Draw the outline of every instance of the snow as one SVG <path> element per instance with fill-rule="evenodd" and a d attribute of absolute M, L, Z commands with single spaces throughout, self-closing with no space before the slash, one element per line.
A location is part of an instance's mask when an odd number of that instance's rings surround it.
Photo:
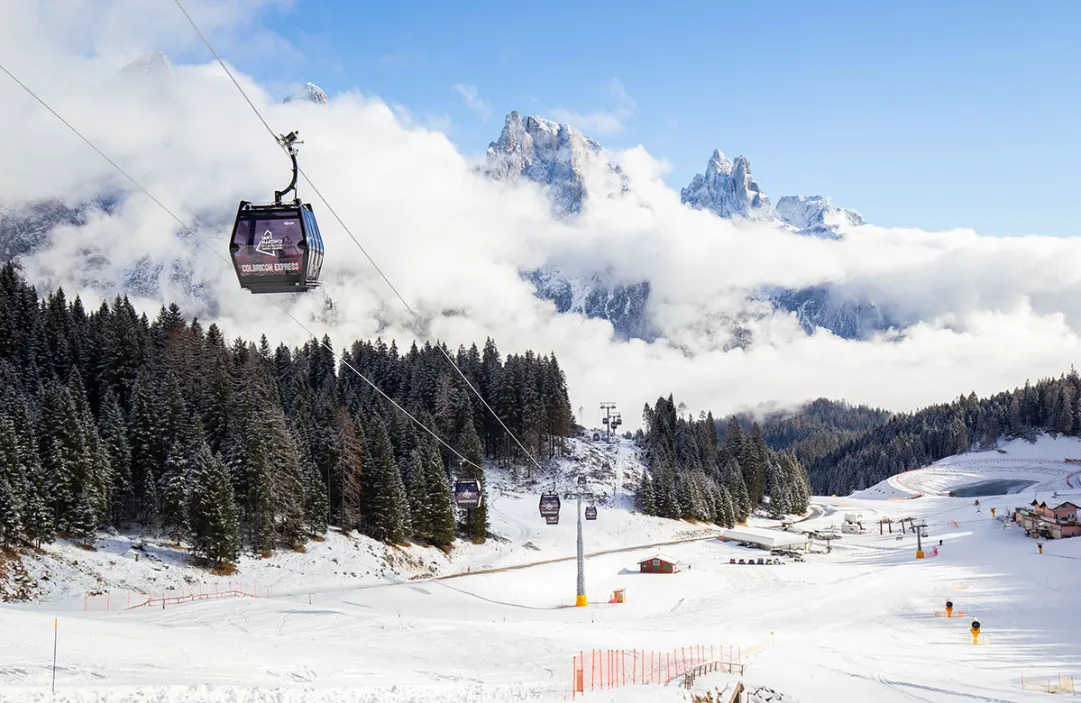
<path fill-rule="evenodd" d="M 436 570 L 449 574 L 470 566 L 472 573 L 447 579 L 410 581 L 404 565 L 376 574 L 381 557 L 337 534 L 307 552 L 241 563 L 239 578 L 281 576 L 270 596 L 107 612 L 71 611 L 59 600 L 0 606 L 0 701 L 159 702 L 501 701 L 569 699 L 572 657 L 595 648 L 664 651 L 692 645 L 767 645 L 746 659 L 745 685 L 781 693 L 786 701 L 1038 701 L 1048 694 L 1021 689 L 1021 677 L 1081 676 L 1081 612 L 1078 607 L 1081 539 L 1047 541 L 1042 556 L 1018 528 L 1006 529 L 988 511 L 1024 505 L 1033 493 L 982 499 L 979 513 L 972 499 L 933 494 L 901 501 L 888 498 L 913 495 L 887 481 L 857 496 L 814 498 L 811 516 L 796 528 L 819 531 L 838 526 L 846 513 L 863 513 L 867 533 L 834 539 L 827 555 L 820 543 L 804 559 L 779 565 L 731 565 L 729 559 L 764 554 L 717 538 L 645 547 L 707 531 L 700 525 L 649 519 L 630 512 L 626 485 L 632 485 L 641 465 L 629 443 L 579 442 L 563 469 L 585 462 L 600 496 L 598 521 L 585 523 L 586 550 L 625 549 L 591 557 L 586 561 L 587 608 L 566 607 L 574 598 L 574 559 L 480 574 L 482 566 L 520 565 L 573 555 L 575 527 L 568 501 L 560 524 L 549 528 L 537 514 L 536 490 L 521 491 L 522 480 L 501 473 L 488 477 L 494 530 L 506 540 L 456 548 Z M 1006 443 L 999 452 L 972 453 L 925 468 L 916 487 L 934 489 L 1007 475 L 998 457 L 1019 459 L 1017 476 L 1039 478 L 1038 497 L 1081 500 L 1069 459 L 1081 446 L 1077 441 L 1044 437 L 1034 445 Z M 585 691 L 583 701 L 687 701 L 675 684 Z M 916 560 L 914 534 L 875 530 L 882 517 L 926 519 L 928 559 Z M 636 563 L 660 550 L 686 566 L 677 574 L 639 574 Z M 49 695 L 54 617 L 59 623 L 57 696 Z M 694 690 L 722 689 L 733 679 L 728 673 L 699 676 Z M 63 546 L 56 549 L 82 565 L 110 551 L 78 552 Z M 987 644 L 971 645 L 968 617 L 979 616 Z M 950 620 L 933 615 L 950 598 L 966 617 Z M 615 588 L 626 588 L 626 604 L 605 603 Z M 366 567 L 373 573 L 343 580 L 340 571 Z M 128 578 L 129 564 L 104 580 Z M 402 549 L 422 563 L 425 549 Z"/>
<path fill-rule="evenodd" d="M 899 474 L 878 485 L 857 494 L 862 497 L 907 497 L 917 495 L 948 495 L 951 491 L 987 480 L 1005 480 L 1030 483 L 1021 492 L 1081 489 L 1081 465 L 1067 464 L 1064 459 L 1081 459 L 1081 440 L 1073 437 L 1057 437 L 1041 434 L 1033 443 L 1020 438 L 1006 442 L 995 449 L 948 457 L 927 467 Z"/>
<path fill-rule="evenodd" d="M 776 529 L 766 529 L 754 527 L 739 527 L 725 530 L 723 536 L 724 540 L 737 542 L 743 541 L 761 544 L 770 548 L 778 548 L 794 546 L 804 546 L 808 540 L 802 533 L 781 531 Z"/>
<path fill-rule="evenodd" d="M 681 201 L 695 209 L 708 210 L 721 217 L 730 218 L 736 216 L 754 219 L 762 219 L 770 217 L 770 201 L 752 178 L 749 160 L 743 156 L 739 156 L 734 163 L 728 160 L 720 150 L 715 149 L 703 174 L 696 174 L 689 185 L 681 191 Z"/>

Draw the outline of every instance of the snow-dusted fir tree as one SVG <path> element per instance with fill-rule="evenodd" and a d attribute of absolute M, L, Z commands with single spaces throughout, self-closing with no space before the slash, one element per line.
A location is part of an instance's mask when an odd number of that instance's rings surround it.
<path fill-rule="evenodd" d="M 361 479 L 363 521 L 365 532 L 374 538 L 389 543 L 399 543 L 405 539 L 409 525 L 407 500 L 403 481 L 394 459 L 393 448 L 384 423 L 381 418 L 376 417 L 369 423 L 363 471 Z"/>
<path fill-rule="evenodd" d="M 451 496 L 451 491 L 441 454 L 430 441 L 424 448 L 423 464 L 424 468 L 424 482 L 427 493 L 425 502 L 428 522 L 428 533 L 426 538 L 429 543 L 438 546 L 449 545 L 455 539 L 455 523 L 454 506 Z"/>
<path fill-rule="evenodd" d="M 635 496 L 636 507 L 641 512 L 647 515 L 656 515 L 656 505 L 654 497 L 654 487 L 648 470 L 643 470 L 642 475 Z"/>
<path fill-rule="evenodd" d="M 238 530 L 238 512 L 234 497 L 232 483 L 229 473 L 221 459 L 211 451 L 208 445 L 204 443 L 196 454 L 192 467 L 188 518 L 193 552 L 217 567 L 235 561 L 239 555 L 240 540 Z"/>
<path fill-rule="evenodd" d="M 474 479 L 482 481 L 482 502 L 480 507 L 464 511 L 464 530 L 468 538 L 475 544 L 480 544 L 486 541 L 488 525 L 487 510 L 488 503 L 487 496 L 487 487 L 483 482 L 483 472 L 479 467 L 483 466 L 483 452 L 481 444 L 473 423 L 470 421 L 465 424 L 460 451 L 467 461 L 462 463 L 459 469 L 460 477 L 467 480 Z"/>
<path fill-rule="evenodd" d="M 364 487 L 363 483 L 365 447 L 362 435 L 347 408 L 343 404 L 336 414 L 336 425 L 338 430 L 337 445 L 338 443 L 337 462 L 333 474 L 338 487 L 336 494 L 341 497 L 338 511 L 341 527 L 346 530 L 363 530 L 364 510 Z"/>

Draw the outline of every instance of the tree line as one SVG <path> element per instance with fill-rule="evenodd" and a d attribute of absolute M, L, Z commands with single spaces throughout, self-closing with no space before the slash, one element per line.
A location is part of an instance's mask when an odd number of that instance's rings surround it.
<path fill-rule="evenodd" d="M 573 425 L 565 378 L 554 355 L 501 355 L 491 338 L 480 349 L 412 344 L 403 354 L 392 341 L 357 341 L 341 354 L 340 366 L 327 336 L 298 348 L 227 338 L 219 327 L 186 319 L 176 305 L 163 306 L 153 322 L 122 296 L 88 313 L 79 298 L 69 302 L 61 289 L 41 298 L 10 262 L 0 270 L 0 544 L 39 543 L 62 536 L 85 541 L 101 526 L 142 527 L 188 541 L 194 554 L 214 565 L 234 561 L 243 547 L 261 552 L 300 544 L 331 525 L 395 544 L 410 539 L 445 547 L 458 535 L 482 542 L 488 533 L 486 508 L 457 512 L 451 498 L 451 480 L 483 477 L 479 467 L 488 459 L 516 467 L 523 460 L 522 450 L 475 397 L 472 384 L 534 456 L 559 456 Z M 453 448 L 448 450 L 346 367 L 356 369 Z M 453 357 L 465 375 L 464 380 L 443 356 Z"/>
<path fill-rule="evenodd" d="M 1027 381 L 1023 387 L 981 398 L 972 393 L 948 403 L 936 404 L 911 413 L 894 413 L 886 422 L 866 430 L 834 449 L 815 458 L 808 463 L 808 471 L 814 491 L 824 494 L 843 494 L 866 488 L 897 473 L 924 466 L 945 457 L 973 450 L 987 450 L 996 448 L 1000 439 L 1026 438 L 1033 441 L 1041 431 L 1056 435 L 1081 436 L 1081 377 L 1072 367 L 1069 373 L 1032 384 Z"/>
<path fill-rule="evenodd" d="M 699 418 L 682 417 L 671 395 L 666 399 L 660 397 L 652 408 L 647 403 L 643 412 L 643 440 L 649 470 L 644 472 L 636 494 L 637 508 L 650 515 L 706 521 L 731 527 L 744 521 L 767 498 L 770 515 L 801 514 L 806 511 L 810 494 L 806 473 L 795 455 L 789 451 L 775 451 L 767 446 L 758 425 L 753 425 L 749 432 L 744 431 L 736 417 L 729 418 L 722 436 L 711 413 L 700 414 Z"/>

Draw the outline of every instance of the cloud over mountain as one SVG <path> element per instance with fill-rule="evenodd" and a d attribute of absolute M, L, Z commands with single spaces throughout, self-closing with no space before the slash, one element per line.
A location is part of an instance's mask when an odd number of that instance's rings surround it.
<path fill-rule="evenodd" d="M 1068 368 L 1081 351 L 1081 241 L 1048 237 L 986 239 L 971 231 L 929 232 L 862 225 L 810 198 L 773 206 L 785 223 L 755 219 L 732 221 L 689 206 L 661 180 L 663 165 L 641 148 L 558 162 L 576 167 L 590 195 L 573 218 L 554 213 L 543 187 L 525 178 L 497 181 L 476 170 L 443 133 L 403 124 L 380 99 L 355 93 L 336 96 L 327 103 L 287 102 L 242 74 L 241 82 L 275 130 L 297 129 L 305 140 L 300 163 L 423 320 L 412 320 L 309 187 L 299 192 L 316 207 L 327 248 L 325 291 L 283 299 L 296 315 L 340 345 L 359 336 L 442 338 L 455 345 L 495 337 L 503 351 L 555 350 L 567 374 L 574 404 L 592 418 L 598 401 L 617 400 L 631 426 L 643 402 L 673 392 L 693 409 L 724 411 L 766 400 L 789 404 L 821 394 L 905 409 L 971 390 L 988 392 Z M 266 200 L 289 179 L 288 162 L 216 64 L 171 62 L 169 80 L 147 81 L 150 72 L 122 71 L 132 58 L 159 45 L 193 50 L 196 39 L 165 12 L 140 17 L 142 47 L 131 38 L 130 1 L 101 2 L 100 20 L 85 26 L 17 7 L 0 30 L 12 70 L 181 217 L 198 225 L 192 238 L 2 75 L 0 125 L 9 136 L 6 169 L 0 170 L 0 234 L 33 208 L 53 201 L 65 213 L 48 232 L 33 232 L 33 251 L 21 259 L 32 282 L 43 287 L 59 285 L 93 305 L 120 292 L 139 291 L 135 303 L 152 313 L 163 300 L 176 300 L 186 311 L 218 320 L 229 332 L 301 343 L 305 335 L 271 303 L 240 290 L 223 257 L 230 222 L 239 199 Z M 619 341 L 607 321 L 558 312 L 520 274 L 551 264 L 581 276 L 601 271 L 613 282 L 630 286 L 649 280 L 654 319 L 662 321 L 651 340 Z M 748 294 L 772 286 L 803 290 L 824 284 L 853 298 L 868 296 L 906 322 L 902 339 L 844 340 L 821 330 L 808 335 L 793 314 L 768 310 L 748 317 Z M 206 15 L 224 51 L 244 30 L 251 3 L 188 3 L 196 18 Z M 817 213 L 848 220 L 842 239 L 803 236 L 795 231 L 816 225 Z M 754 343 L 738 349 L 728 343 L 736 327 L 748 329 Z M 129 36 L 124 57 L 112 50 L 112 36 Z M 93 204 L 73 215 L 77 203 Z"/>

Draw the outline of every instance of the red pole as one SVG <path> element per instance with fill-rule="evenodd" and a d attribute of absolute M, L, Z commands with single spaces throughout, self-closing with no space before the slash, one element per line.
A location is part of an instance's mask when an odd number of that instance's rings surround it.
<path fill-rule="evenodd" d="M 595 654 L 596 650 L 591 648 L 591 685 L 590 690 L 593 691 L 594 689 L 595 661 Z"/>
<path fill-rule="evenodd" d="M 622 685 L 625 686 L 626 684 L 625 655 L 625 650 L 623 650 L 621 658 L 622 680 Z"/>

